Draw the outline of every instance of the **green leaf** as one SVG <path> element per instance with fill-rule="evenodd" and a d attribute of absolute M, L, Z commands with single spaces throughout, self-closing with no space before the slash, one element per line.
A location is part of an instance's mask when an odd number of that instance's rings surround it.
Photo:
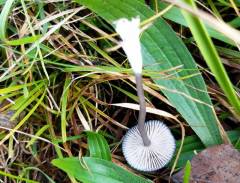
<path fill-rule="evenodd" d="M 191 165 L 190 161 L 187 161 L 184 172 L 183 183 L 189 183 L 190 182 L 191 170 Z"/>
<path fill-rule="evenodd" d="M 17 39 L 13 40 L 10 40 L 6 41 L 6 44 L 13 46 L 16 46 L 26 44 L 33 43 L 42 37 L 40 36 L 42 35 L 33 35 L 35 36 L 30 36 Z"/>
<path fill-rule="evenodd" d="M 165 75 L 162 75 L 161 79 L 155 79 L 152 77 L 155 83 L 161 86 L 162 91 L 185 119 L 206 146 L 223 143 L 219 131 L 217 124 L 218 122 L 214 112 L 210 98 L 207 92 L 205 84 L 191 55 L 181 40 L 177 37 L 175 33 L 163 19 L 159 18 L 141 35 L 141 43 L 145 70 L 156 71 L 160 73 L 167 70 L 181 66 L 181 70 L 174 70 L 170 78 Z M 123 17 L 130 18 L 140 16 L 141 20 L 143 21 L 154 15 L 154 12 L 141 2 L 134 0 L 129 1 L 127 0 L 97 0 L 93 1 L 85 0 L 75 0 L 80 4 L 85 6 L 95 12 L 111 24 L 118 19 Z"/>
<path fill-rule="evenodd" d="M 87 136 L 87 139 L 88 145 L 90 152 L 90 156 L 93 157 L 102 159 L 106 160 L 111 161 L 111 153 L 107 142 L 105 138 L 100 134 L 94 132 L 88 131 L 86 132 Z"/>
<path fill-rule="evenodd" d="M 52 161 L 52 164 L 57 167 L 61 169 L 69 174 L 73 176 L 80 181 L 84 182 L 99 183 L 151 183 L 151 181 L 135 175 L 129 172 L 109 161 L 104 160 L 96 158 L 87 157 L 83 157 L 80 162 L 79 158 L 71 157 L 70 158 L 66 158 L 56 159 Z"/>

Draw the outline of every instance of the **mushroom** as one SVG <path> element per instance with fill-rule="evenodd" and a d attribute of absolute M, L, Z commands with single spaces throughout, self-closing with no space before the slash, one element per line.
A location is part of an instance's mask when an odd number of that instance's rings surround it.
<path fill-rule="evenodd" d="M 129 165 L 137 170 L 146 172 L 150 172 L 158 170 L 165 166 L 171 159 L 174 154 L 175 148 L 175 140 L 168 127 L 160 121 L 156 120 L 145 122 L 146 114 L 146 107 L 143 87 L 142 76 L 142 58 L 140 42 L 139 36 L 141 31 L 139 27 L 140 25 L 140 18 L 136 17 L 129 20 L 125 18 L 120 19 L 114 22 L 116 26 L 116 31 L 120 36 L 122 40 L 121 45 L 128 58 L 129 61 L 135 75 L 137 90 L 139 101 L 140 108 L 139 113 L 138 120 L 138 124 L 129 130 L 126 134 L 123 139 L 122 148 L 124 156 L 127 161 Z"/>

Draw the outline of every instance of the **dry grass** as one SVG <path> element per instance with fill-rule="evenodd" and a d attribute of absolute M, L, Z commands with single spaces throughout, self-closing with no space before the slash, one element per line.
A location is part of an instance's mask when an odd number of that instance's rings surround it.
<path fill-rule="evenodd" d="M 111 150 L 113 162 L 135 173 L 135 171 L 128 167 L 122 155 L 120 143 L 127 128 L 133 126 L 137 118 L 137 104 L 137 98 L 132 75 L 122 50 L 113 49 L 118 44 L 118 40 L 111 26 L 91 11 L 72 2 L 63 0 L 48 0 L 37 3 L 22 0 L 15 4 L 8 17 L 8 23 L 5 39 L 1 41 L 0 84 L 0 182 L 19 182 L 14 175 L 38 182 L 77 182 L 74 178 L 51 165 L 51 160 L 60 157 L 88 155 L 86 136 L 82 133 L 86 130 L 96 131 L 103 134 L 107 140 Z M 180 144 L 185 135 L 184 130 L 186 130 L 186 136 L 192 136 L 193 132 L 168 100 L 160 92 L 161 86 L 157 86 L 148 76 L 161 77 L 165 76 L 172 78 L 171 74 L 166 73 L 146 72 L 144 83 L 145 83 L 146 99 L 149 112 L 146 118 L 164 120 L 176 134 Z M 214 104 L 214 108 L 225 130 L 235 130 L 239 125 L 239 116 L 234 112 L 203 62 L 196 47 L 189 36 L 187 29 L 175 23 L 169 22 L 188 43 L 189 48 L 202 68 L 202 72 L 207 83 Z M 233 79 L 238 78 L 234 83 L 235 88 L 239 93 L 239 79 L 240 55 L 237 49 L 216 40 L 216 45 L 223 50 L 221 56 L 229 74 Z M 158 174 L 146 176 L 157 182 L 168 179 L 170 169 L 164 169 Z M 216 29 L 221 29 L 238 43 L 239 43 L 239 33 L 223 24 L 234 33 L 226 33 L 226 29 L 222 29 L 221 25 Z M 230 7 L 225 12 L 232 11 Z M 227 15 L 222 19 L 229 19 Z M 26 36 L 30 40 L 23 40 Z M 234 10 L 239 13 L 234 5 Z M 201 12 L 195 12 L 198 16 Z M 14 43 L 14 39 L 20 41 Z M 5 5 L 1 4 L 1 8 Z"/>

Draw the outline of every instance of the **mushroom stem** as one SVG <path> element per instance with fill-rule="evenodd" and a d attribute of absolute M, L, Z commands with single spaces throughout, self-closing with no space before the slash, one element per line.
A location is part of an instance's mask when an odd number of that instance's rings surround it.
<path fill-rule="evenodd" d="M 144 146 L 148 146 L 152 143 L 151 142 L 148 137 L 147 132 L 145 128 L 145 123 L 146 111 L 146 107 L 144 93 L 143 86 L 142 77 L 141 73 L 135 73 L 136 82 L 138 98 L 139 98 L 139 103 L 140 107 L 138 119 L 138 129 L 142 138 Z"/>

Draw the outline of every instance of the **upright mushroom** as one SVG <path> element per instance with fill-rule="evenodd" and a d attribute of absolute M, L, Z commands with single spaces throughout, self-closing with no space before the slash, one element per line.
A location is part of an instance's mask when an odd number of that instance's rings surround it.
<path fill-rule="evenodd" d="M 150 172 L 155 171 L 165 166 L 171 159 L 174 153 L 175 149 L 175 140 L 168 127 L 161 122 L 157 120 L 149 121 L 145 123 L 146 111 L 145 99 L 144 94 L 142 78 L 142 64 L 143 66 L 142 58 L 140 42 L 140 19 L 141 18 L 137 17 L 130 20 L 123 18 L 115 21 L 116 31 L 120 36 L 122 40 L 121 45 L 128 58 L 129 61 L 135 75 L 136 82 L 140 108 L 138 119 L 138 124 L 129 130 L 124 137 L 122 147 L 124 155 L 129 165 L 136 169 L 140 171 Z"/>

